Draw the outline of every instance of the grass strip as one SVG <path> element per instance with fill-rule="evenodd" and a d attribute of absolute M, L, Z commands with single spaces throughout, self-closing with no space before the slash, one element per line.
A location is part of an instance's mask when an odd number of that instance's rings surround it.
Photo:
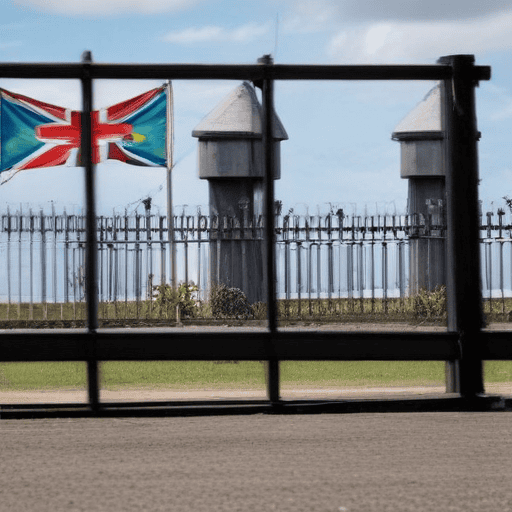
<path fill-rule="evenodd" d="M 179 389 L 184 388 L 200 389 L 219 388 L 252 389 L 265 388 L 264 365 L 259 362 L 247 362 L 171 361 L 116 361 L 101 363 L 100 371 L 101 387 L 111 389 L 138 387 Z M 439 385 L 444 384 L 444 362 L 412 362 L 350 361 L 288 362 L 281 362 L 281 386 L 369 386 L 373 387 Z M 77 389 L 86 389 L 86 364 L 81 362 L 33 362 L 27 363 L 0 363 L 0 391 L 13 390 Z M 485 381 L 489 383 L 512 382 L 512 361 L 490 361 L 485 363 Z"/>

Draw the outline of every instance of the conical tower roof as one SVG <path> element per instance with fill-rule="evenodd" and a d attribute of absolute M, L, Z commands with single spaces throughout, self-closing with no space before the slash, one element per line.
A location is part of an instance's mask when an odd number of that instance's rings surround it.
<path fill-rule="evenodd" d="M 192 132 L 192 136 L 200 138 L 262 138 L 262 108 L 259 102 L 254 89 L 249 82 L 243 82 L 213 109 L 196 127 Z M 274 140 L 287 140 L 288 136 L 278 116 L 274 112 Z"/>
<path fill-rule="evenodd" d="M 441 105 L 440 86 L 438 83 L 414 109 L 410 111 L 396 127 L 392 135 L 392 139 L 397 140 L 442 139 L 441 114 Z"/>

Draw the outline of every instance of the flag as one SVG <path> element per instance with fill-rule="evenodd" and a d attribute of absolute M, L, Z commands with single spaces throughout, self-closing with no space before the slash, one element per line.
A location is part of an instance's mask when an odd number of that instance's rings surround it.
<path fill-rule="evenodd" d="M 25 96 L 0 89 L 0 184 L 5 183 L 21 170 L 63 165 L 74 166 L 80 165 L 81 123 L 81 113 L 32 99 Z M 91 113 L 92 135 L 92 159 L 94 164 L 110 160 L 117 160 L 134 165 L 151 166 L 166 166 L 168 159 L 169 117 L 170 85 L 164 85 L 116 105 Z"/>
<path fill-rule="evenodd" d="M 171 100 L 169 96 L 169 87 L 165 85 L 121 103 L 112 106 L 99 112 L 99 118 L 110 125 L 124 124 L 131 126 L 131 131 L 122 137 L 108 143 L 108 152 L 105 158 L 117 160 L 134 165 L 153 166 L 166 166 L 168 158 L 167 151 L 167 139 L 170 125 L 167 114 L 168 104 Z"/>
<path fill-rule="evenodd" d="M 0 89 L 0 175 L 3 183 L 9 179 L 20 170 L 61 165 L 68 160 L 74 151 L 76 155 L 79 144 L 76 137 L 45 140 L 38 131 L 39 128 L 51 125 L 67 127 L 71 131 L 76 130 L 79 119 L 70 110 L 29 98 L 25 96 Z"/>

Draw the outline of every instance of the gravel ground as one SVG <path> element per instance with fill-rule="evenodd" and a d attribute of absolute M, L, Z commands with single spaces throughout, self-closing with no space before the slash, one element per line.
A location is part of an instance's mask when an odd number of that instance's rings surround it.
<path fill-rule="evenodd" d="M 512 511 L 512 456 L 511 413 L 449 413 L 373 414 L 283 416 L 275 415 L 108 419 L 1 420 L 0 510 L 4 512 L 115 511 L 281 511 L 371 512 L 400 511 Z"/>

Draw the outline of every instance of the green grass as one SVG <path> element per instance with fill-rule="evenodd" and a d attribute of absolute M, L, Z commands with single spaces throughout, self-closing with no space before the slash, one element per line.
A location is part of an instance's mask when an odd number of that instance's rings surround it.
<path fill-rule="evenodd" d="M 281 362 L 281 381 L 283 385 L 290 385 L 311 384 L 323 386 L 401 386 L 406 384 L 411 385 L 431 385 L 436 384 L 441 385 L 444 381 L 444 363 L 435 361 L 419 362 L 408 362 L 396 361 L 392 362 L 374 361 L 321 361 L 317 362 L 301 361 Z"/>
<path fill-rule="evenodd" d="M 426 322 L 446 325 L 446 296 L 444 286 L 430 292 L 423 290 L 413 297 L 381 299 L 357 298 L 308 299 L 307 294 L 300 300 L 277 300 L 278 318 L 285 323 L 303 320 L 335 323 L 344 322 L 372 323 L 385 322 L 406 322 L 411 323 Z M 86 306 L 85 302 L 67 303 L 22 303 L 0 304 L 0 328 L 41 327 L 75 327 L 84 326 L 86 315 Z M 176 307 L 165 308 L 156 300 L 101 302 L 98 306 L 98 315 L 100 326 L 106 325 L 120 326 L 143 322 L 146 326 L 166 324 L 173 325 L 176 321 Z M 484 299 L 483 310 L 488 322 L 512 322 L 512 298 L 493 298 L 492 302 Z M 192 318 L 180 318 L 186 322 L 215 323 L 208 302 L 202 302 L 195 310 Z M 266 320 L 266 303 L 253 304 L 254 319 Z"/>
<path fill-rule="evenodd" d="M 413 298 L 365 299 L 353 298 L 314 299 L 308 300 L 307 296 L 300 300 L 281 300 L 277 302 L 279 318 L 284 321 L 305 320 L 312 320 L 336 322 L 356 321 L 361 322 L 398 321 L 413 321 L 424 320 L 423 314 L 419 319 Z M 0 328 L 12 328 L 28 326 L 32 323 L 37 323 L 39 327 L 45 327 L 48 321 L 50 327 L 53 322 L 84 323 L 86 316 L 86 304 L 82 302 L 74 303 L 48 303 L 43 304 L 37 303 L 31 305 L 27 303 L 0 304 Z M 158 307 L 157 301 L 147 301 L 110 302 L 98 304 L 98 317 L 101 323 L 116 321 L 121 322 L 139 320 L 157 323 L 161 322 L 174 323 L 176 319 L 176 307 L 168 309 Z M 193 319 L 212 320 L 210 306 L 206 302 L 197 307 Z M 265 303 L 254 304 L 254 319 L 265 320 L 267 315 Z M 444 323 L 443 316 L 428 319 Z M 435 305 L 436 301 L 428 297 L 429 304 Z"/>
<path fill-rule="evenodd" d="M 69 388 L 84 388 L 86 385 L 86 368 L 85 363 L 79 362 L 25 362 L 21 363 L 0 363 L 0 390 L 21 390 L 44 389 Z"/>
<path fill-rule="evenodd" d="M 141 387 L 181 389 L 187 387 L 193 389 L 222 388 L 249 389 L 264 388 L 264 366 L 258 362 L 219 363 L 211 362 L 191 362 L 136 361 L 132 362 L 105 362 L 101 364 L 100 371 L 101 386 L 110 389 Z M 383 362 L 371 361 L 339 362 L 321 361 L 317 362 L 281 362 L 281 385 L 286 386 L 314 385 L 319 387 L 332 386 L 391 386 L 444 385 L 444 362 Z M 0 363 L 0 390 L 84 389 L 86 385 L 86 364 L 81 362 L 48 362 L 44 363 Z M 485 364 L 485 382 L 512 382 L 512 361 L 492 361 Z"/>
<path fill-rule="evenodd" d="M 210 361 L 183 361 L 177 362 L 173 361 L 121 362 L 105 362 L 101 364 L 101 381 L 104 386 L 109 388 L 138 386 L 173 387 L 187 387 L 200 388 L 232 386 L 250 388 L 264 387 L 264 374 L 263 365 L 258 362 L 243 361 L 236 363 L 218 363 Z"/>

